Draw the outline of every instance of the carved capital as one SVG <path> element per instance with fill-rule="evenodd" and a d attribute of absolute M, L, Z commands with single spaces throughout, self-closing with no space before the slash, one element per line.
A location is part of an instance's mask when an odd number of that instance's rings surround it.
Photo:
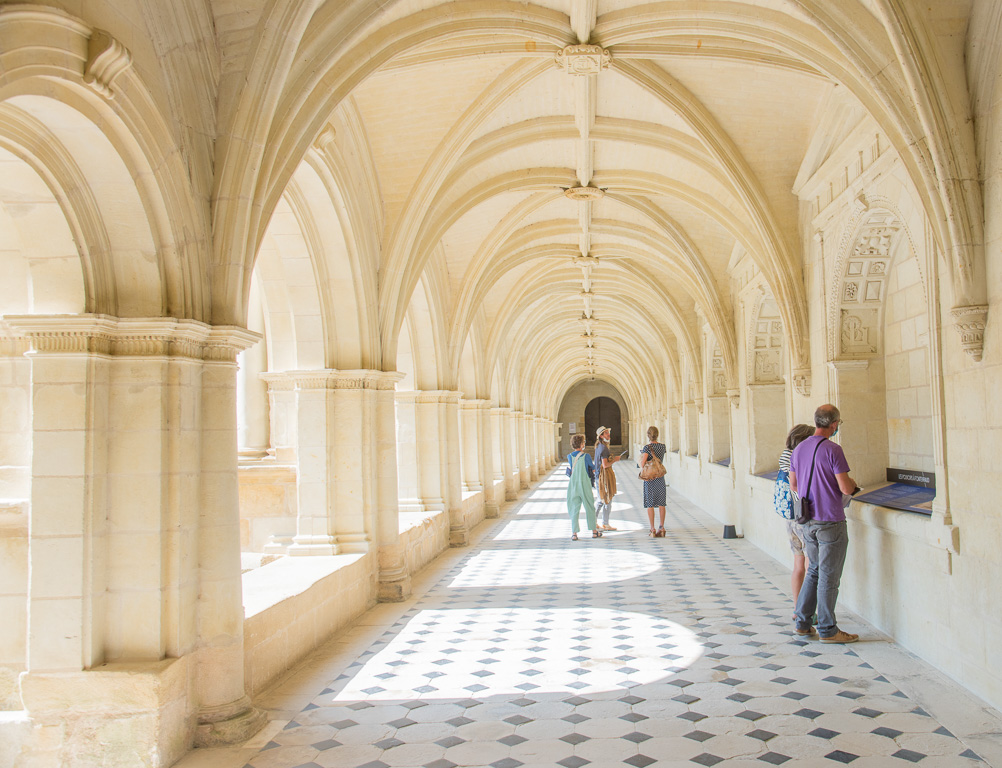
<path fill-rule="evenodd" d="M 726 395 L 732 407 L 736 408 L 740 408 L 740 389 L 726 389 Z"/>
<path fill-rule="evenodd" d="M 45 354 L 88 354 L 127 357 L 164 357 L 233 362 L 238 352 L 251 346 L 261 338 L 259 334 L 234 326 L 211 326 L 197 321 L 168 318 L 120 318 L 104 315 L 58 315 L 48 316 L 6 316 L 7 324 L 29 340 L 34 352 Z"/>
<path fill-rule="evenodd" d="M 802 396 L 809 397 L 811 393 L 811 374 L 810 369 L 795 369 L 792 375 L 792 384 L 796 392 Z"/>
<path fill-rule="evenodd" d="M 83 81 L 108 100 L 114 98 L 113 83 L 132 63 L 131 53 L 117 40 L 104 30 L 95 29 L 91 35 L 88 44 L 88 57 L 84 68 Z"/>
<path fill-rule="evenodd" d="M 595 75 L 609 67 L 612 57 L 610 52 L 598 45 L 580 44 L 567 46 L 557 53 L 555 60 L 556 65 L 570 75 L 579 76 Z"/>
<path fill-rule="evenodd" d="M 965 352 L 976 362 L 980 362 L 983 354 L 984 335 L 987 319 L 988 305 L 973 305 L 953 308 L 950 313 L 954 319 L 954 326 L 961 336 L 961 345 Z"/>

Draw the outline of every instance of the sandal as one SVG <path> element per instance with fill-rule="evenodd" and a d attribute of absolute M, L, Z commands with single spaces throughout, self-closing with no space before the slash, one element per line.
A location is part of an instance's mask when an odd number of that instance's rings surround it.
<path fill-rule="evenodd" d="M 571 539 L 573 541 L 578 541 L 579 539 L 578 535 L 577 533 L 573 533 Z"/>
<path fill-rule="evenodd" d="M 603 525 L 599 528 L 603 531 L 614 531 L 618 530 L 616 528 L 609 525 Z"/>
<path fill-rule="evenodd" d="M 597 530 L 593 530 L 592 534 L 592 538 L 600 538 L 604 535 L 601 531 L 596 529 Z"/>
<path fill-rule="evenodd" d="M 653 538 L 658 536 L 656 530 L 652 528 L 649 533 L 649 537 Z"/>
<path fill-rule="evenodd" d="M 666 537 L 666 531 L 664 527 L 660 527 L 657 531 L 655 535 L 657 536 L 655 537 Z"/>

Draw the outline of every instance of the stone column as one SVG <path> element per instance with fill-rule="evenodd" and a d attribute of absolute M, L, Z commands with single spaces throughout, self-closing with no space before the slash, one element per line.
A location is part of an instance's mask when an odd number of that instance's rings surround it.
<path fill-rule="evenodd" d="M 259 337 L 244 330 L 169 319 L 119 319 L 101 315 L 7 317 L 8 323 L 31 341 L 32 461 L 27 672 L 21 677 L 21 695 L 41 738 L 28 748 L 33 760 L 68 765 L 71 756 L 100 742 L 102 748 L 154 756 L 160 764 L 172 764 L 190 745 L 241 742 L 263 725 L 263 716 L 249 705 L 243 681 L 243 613 L 240 581 L 236 427 L 236 354 Z M 57 726 L 69 718 L 75 723 L 71 732 Z"/>
<path fill-rule="evenodd" d="M 182 430 L 190 426 L 192 438 L 201 433 L 201 477 L 198 513 L 193 521 L 198 527 L 198 592 L 188 597 L 196 598 L 198 643 L 196 678 L 198 705 L 195 745 L 212 746 L 241 742 L 265 723 L 265 714 L 252 708 L 244 687 L 243 618 L 237 464 L 236 385 L 236 354 L 261 338 L 241 328 L 210 328 L 205 344 L 201 372 L 201 419 L 186 417 L 184 390 L 177 408 Z M 182 574 L 187 558 L 187 541 L 177 536 L 168 549 L 171 569 Z M 200 375 L 196 365 L 186 360 L 177 382 L 197 393 Z M 171 454 L 172 463 L 183 465 L 188 461 L 182 441 Z M 123 572 L 123 589 L 134 588 L 134 574 Z M 135 620 L 134 612 L 123 610 L 123 626 L 131 626 Z M 126 571 L 137 554 L 132 548 L 125 563 Z M 191 513 L 182 506 L 177 517 L 182 519 Z M 127 527 L 134 525 L 126 513 L 122 522 Z M 179 583 L 175 589 L 183 593 L 187 585 Z M 182 613 L 178 622 L 189 621 L 189 616 Z M 119 390 L 124 397 L 126 386 Z M 181 493 L 182 505 L 187 501 Z"/>
<path fill-rule="evenodd" d="M 450 546 L 457 547 L 469 545 L 469 527 L 463 507 L 462 488 L 459 391 L 444 391 L 442 395 L 443 432 L 445 439 L 442 444 L 443 458 L 447 472 L 445 479 L 445 498 L 450 519 Z"/>
<path fill-rule="evenodd" d="M 296 532 L 284 550 L 291 555 L 332 555 L 337 553 L 331 519 L 333 500 L 332 476 L 329 470 L 331 447 L 330 441 L 333 417 L 333 404 L 329 388 L 331 371 L 317 370 L 313 371 L 293 371 L 263 374 L 262 378 L 268 383 L 273 409 L 273 420 L 279 423 L 273 433 L 288 445 L 276 446 L 276 455 L 296 461 L 297 511 Z M 277 539 L 268 551 L 275 551 Z"/>
<path fill-rule="evenodd" d="M 491 519 L 499 517 L 499 506 L 495 491 L 495 446 L 498 442 L 496 433 L 493 429 L 492 407 L 493 403 L 488 400 L 478 400 L 479 406 L 477 410 L 479 443 L 478 452 L 480 463 L 480 474 L 482 481 L 484 497 L 485 517 Z"/>
<path fill-rule="evenodd" d="M 417 449 L 417 397 L 419 392 L 412 390 L 394 392 L 396 417 L 396 445 L 398 484 L 398 503 L 400 512 L 424 512 L 425 508 L 423 502 L 419 477 L 419 461 Z"/>
<path fill-rule="evenodd" d="M 328 472 L 333 484 L 332 507 L 332 523 L 338 552 L 350 553 L 377 552 L 379 567 L 378 599 L 382 601 L 401 601 L 410 595 L 410 579 L 399 535 L 399 518 L 397 497 L 395 383 L 401 378 L 401 374 L 367 370 L 329 371 L 328 385 L 331 395 L 332 413 Z"/>
<path fill-rule="evenodd" d="M 238 444 L 241 458 L 254 459 L 266 456 L 270 445 L 269 426 L 269 395 L 267 383 L 260 376 L 268 370 L 267 346 L 263 341 L 238 354 L 237 390 L 238 426 Z M 258 327 L 264 327 L 263 313 L 260 300 L 256 292 L 252 292 L 251 303 L 249 313 L 257 318 Z"/>
<path fill-rule="evenodd" d="M 530 479 L 529 460 L 530 462 L 526 424 L 526 416 L 524 412 L 512 409 L 515 455 L 515 466 L 517 474 L 518 486 L 521 490 L 529 487 Z"/>
<path fill-rule="evenodd" d="M 29 350 L 27 339 L 6 336 L 0 331 L 0 450 L 0 615 L 3 619 L 0 623 L 0 710 L 21 710 L 18 676 L 25 669 L 27 649 L 26 643 L 28 612 L 28 528 L 31 485 L 32 435 L 31 400 L 31 363 L 24 353 Z"/>
<path fill-rule="evenodd" d="M 537 417 L 527 413 L 523 415 L 525 435 L 525 440 L 528 475 L 530 484 L 538 480 L 540 471 L 539 462 L 539 449 L 538 438 L 536 430 L 537 422 Z"/>
<path fill-rule="evenodd" d="M 397 462 L 395 384 L 403 375 L 395 373 L 385 373 L 380 375 L 374 374 L 376 381 L 376 474 L 379 574 L 378 599 L 382 602 L 399 602 L 407 599 L 411 593 L 411 583 L 400 533 L 398 491 Z"/>
<path fill-rule="evenodd" d="M 509 408 L 500 408 L 502 429 L 502 447 L 505 482 L 505 499 L 510 502 L 517 499 L 520 484 L 517 457 L 517 432 L 515 428 L 516 420 L 513 410 Z"/>
<path fill-rule="evenodd" d="M 506 432 L 506 409 L 493 405 L 490 409 L 490 417 L 492 429 L 492 451 L 494 478 L 495 487 L 499 482 L 501 486 L 501 495 L 495 498 L 499 508 L 502 501 L 508 501 L 507 482 L 508 473 L 507 469 Z"/>

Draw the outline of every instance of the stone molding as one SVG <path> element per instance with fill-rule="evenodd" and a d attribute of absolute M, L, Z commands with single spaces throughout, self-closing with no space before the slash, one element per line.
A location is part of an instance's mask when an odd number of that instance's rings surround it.
<path fill-rule="evenodd" d="M 971 358 L 975 362 L 980 362 L 983 356 L 984 334 L 987 321 L 988 305 L 973 305 L 956 307 L 951 310 L 951 315 L 954 320 L 954 327 L 960 334 L 962 348 Z"/>
<path fill-rule="evenodd" d="M 94 29 L 90 36 L 88 44 L 88 55 L 83 74 L 83 81 L 102 96 L 110 100 L 114 98 L 113 86 L 116 79 L 132 65 L 132 56 L 128 49 L 109 33 L 100 29 Z"/>
<path fill-rule="evenodd" d="M 397 382 L 405 375 L 398 372 L 386 372 L 371 370 L 352 370 L 318 369 L 265 373 L 259 374 L 259 378 L 267 383 L 270 391 L 315 390 L 364 390 L 393 391 Z"/>
<path fill-rule="evenodd" d="M 851 359 L 849 360 L 839 360 L 829 361 L 829 365 L 833 370 L 840 371 L 866 370 L 869 366 L 869 359 Z"/>
<path fill-rule="evenodd" d="M 459 402 L 461 408 L 465 410 L 472 410 L 487 409 L 491 407 L 491 401 L 486 399 L 465 399 L 461 398 Z"/>
<path fill-rule="evenodd" d="M 105 315 L 19 315 L 5 317 L 6 323 L 29 341 L 32 354 L 84 354 L 121 357 L 153 357 L 234 362 L 237 354 L 262 339 L 260 334 L 234 326 L 213 326 L 196 321 L 167 318 L 117 318 Z"/>
<path fill-rule="evenodd" d="M 575 76 L 584 76 L 595 75 L 609 67 L 612 59 L 611 52 L 599 45 L 580 44 L 566 46 L 557 53 L 555 59 L 556 65 L 570 75 Z"/>

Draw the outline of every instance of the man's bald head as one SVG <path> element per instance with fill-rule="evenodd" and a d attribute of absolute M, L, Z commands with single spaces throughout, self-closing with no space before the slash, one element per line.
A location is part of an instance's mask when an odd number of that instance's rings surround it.
<path fill-rule="evenodd" d="M 815 412 L 814 417 L 815 426 L 819 428 L 830 428 L 835 422 L 840 420 L 840 412 L 833 404 L 826 404 L 819 406 Z"/>

